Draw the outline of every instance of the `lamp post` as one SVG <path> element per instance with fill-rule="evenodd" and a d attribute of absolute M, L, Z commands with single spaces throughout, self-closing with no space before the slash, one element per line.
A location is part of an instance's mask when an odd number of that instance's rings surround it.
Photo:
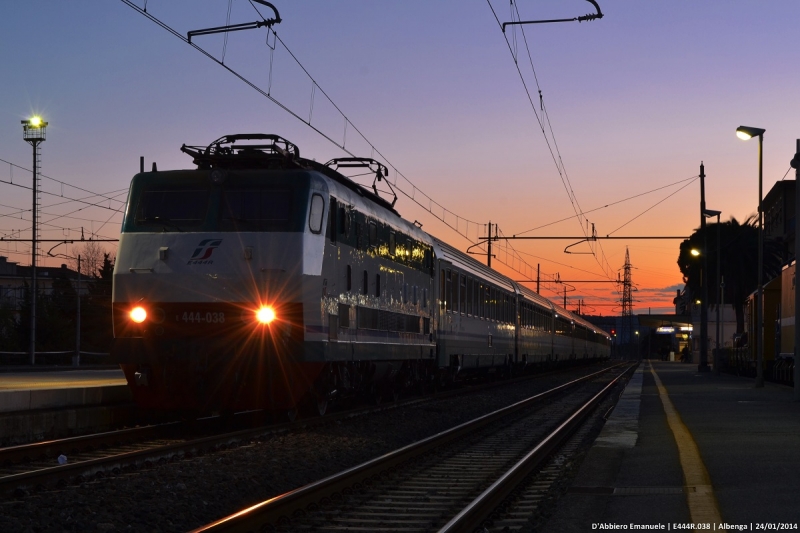
<path fill-rule="evenodd" d="M 36 310 L 37 288 L 36 268 L 37 250 L 37 229 L 38 177 L 39 155 L 39 145 L 45 141 L 47 122 L 42 121 L 41 117 L 35 116 L 29 119 L 21 121 L 23 128 L 23 139 L 33 147 L 33 176 L 32 227 L 31 275 L 31 294 L 30 339 L 30 364 L 35 365 L 36 325 Z"/>
<path fill-rule="evenodd" d="M 717 296 L 716 301 L 716 325 L 715 348 L 712 357 L 714 373 L 719 375 L 719 354 L 720 332 L 720 300 L 719 296 L 720 270 L 720 257 L 721 253 L 720 232 L 720 219 L 721 211 L 706 209 L 703 214 L 707 218 L 716 216 L 717 220 L 717 240 L 716 263 Z"/>
<path fill-rule="evenodd" d="M 798 364 L 800 357 L 798 350 L 800 346 L 800 329 L 795 325 L 794 330 L 794 369 L 793 376 L 794 380 L 793 395 L 795 401 L 800 401 L 800 364 Z M 800 139 L 796 139 L 796 152 L 790 164 L 796 171 L 795 175 L 796 179 L 795 189 L 795 206 L 800 205 L 800 189 L 797 185 L 800 181 Z M 800 251 L 800 232 L 795 223 L 795 281 L 797 278 L 797 273 L 800 266 L 798 259 L 798 251 Z M 800 307 L 800 289 L 795 287 L 794 302 L 795 316 L 796 318 Z M 795 324 L 797 324 L 797 320 L 795 317 Z M 794 211 L 797 212 L 797 206 Z"/>
<path fill-rule="evenodd" d="M 708 303 L 707 274 L 707 239 L 705 231 L 705 221 L 706 215 L 704 177 L 705 179 L 704 165 L 701 161 L 700 169 L 701 199 L 700 205 L 701 223 L 701 232 L 704 236 L 703 257 L 703 263 L 701 273 L 701 286 L 702 292 L 700 305 L 701 309 L 700 354 L 698 369 L 699 372 L 709 372 L 707 348 L 708 340 L 707 307 Z"/>
<path fill-rule="evenodd" d="M 700 358 L 698 366 L 698 371 L 708 371 L 706 346 L 703 342 L 703 338 L 707 338 L 707 333 L 704 335 L 707 330 L 707 308 L 705 307 L 707 299 L 706 280 L 707 275 L 706 271 L 707 261 L 706 252 L 695 248 L 690 249 L 691 256 L 696 257 L 702 257 L 702 263 L 700 267 L 700 274 L 701 296 L 699 299 L 695 299 L 695 305 L 700 307 Z M 704 249 L 707 249 L 707 242 L 704 241 Z"/>
<path fill-rule="evenodd" d="M 758 212 L 758 270 L 757 293 L 757 322 L 756 326 L 757 346 L 757 373 L 755 383 L 755 387 L 764 387 L 763 366 L 763 274 L 763 223 L 762 200 L 763 165 L 763 139 L 764 129 L 745 126 L 740 126 L 735 132 L 740 139 L 747 140 L 758 135 L 759 142 L 758 155 L 759 193 Z"/>

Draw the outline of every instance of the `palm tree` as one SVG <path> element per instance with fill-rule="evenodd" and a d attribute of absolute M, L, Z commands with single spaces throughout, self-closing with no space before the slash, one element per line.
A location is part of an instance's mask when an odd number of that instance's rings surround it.
<path fill-rule="evenodd" d="M 719 283 L 715 267 L 718 253 L 720 253 L 721 274 L 725 281 L 724 301 L 729 302 L 734 306 L 737 323 L 737 333 L 744 332 L 744 305 L 748 296 L 758 287 L 758 236 L 757 217 L 753 215 L 740 224 L 733 216 L 728 222 L 721 222 L 719 229 L 721 249 L 717 242 L 717 223 L 706 224 L 705 237 L 698 227 L 690 238 L 681 242 L 678 262 L 687 291 L 691 294 L 698 295 L 703 290 L 700 283 L 703 261 L 691 255 L 692 248 L 702 251 L 704 241 L 707 236 L 709 271 L 707 275 L 709 302 L 720 302 L 718 293 Z M 779 247 L 775 241 L 764 239 L 764 261 L 763 270 L 765 283 L 780 274 L 781 264 Z"/>

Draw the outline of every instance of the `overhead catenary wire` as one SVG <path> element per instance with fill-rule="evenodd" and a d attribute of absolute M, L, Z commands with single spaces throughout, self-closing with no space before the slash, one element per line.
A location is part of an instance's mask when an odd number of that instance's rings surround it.
<path fill-rule="evenodd" d="M 487 224 L 470 220 L 455 213 L 433 199 L 420 189 L 395 166 L 355 125 L 324 90 L 297 58 L 273 28 L 268 29 L 268 35 L 272 37 L 274 45 L 269 45 L 269 36 L 266 44 L 272 52 L 279 43 L 313 84 L 314 92 L 323 95 L 344 120 L 344 135 L 341 143 L 312 123 L 310 112 L 308 120 L 270 94 L 273 77 L 271 68 L 269 75 L 269 86 L 267 90 L 260 87 L 243 75 L 227 65 L 193 41 L 189 40 L 176 30 L 150 13 L 140 8 L 131 0 L 120 0 L 124 3 L 156 24 L 213 61 L 292 116 L 301 121 L 328 141 L 351 156 L 356 157 L 356 154 L 346 147 L 346 134 L 348 129 L 354 130 L 371 149 L 373 157 L 377 154 L 394 172 L 395 179 L 392 185 L 402 194 L 473 244 L 478 242 L 477 230 Z M 470 238 L 470 226 L 476 231 L 476 239 Z M 257 13 L 264 18 L 251 2 Z M 406 185 L 399 183 L 400 178 Z"/>
<path fill-rule="evenodd" d="M 697 179 L 698 175 L 692 176 L 694 177 L 687 178 L 641 193 L 616 201 L 582 212 L 585 214 L 594 212 L 616 205 L 671 187 L 688 181 Z M 570 216 L 551 222 L 514 234 L 514 236 L 518 236 L 563 222 L 575 217 Z"/>
<path fill-rule="evenodd" d="M 623 224 L 607 234 L 607 236 L 611 235 L 624 227 L 643 215 L 665 201 L 687 187 L 693 183 L 698 178 L 694 178 L 688 183 L 684 185 L 677 190 L 665 197 L 632 218 Z"/>
<path fill-rule="evenodd" d="M 575 214 L 585 238 L 589 241 L 589 234 L 586 227 L 583 222 L 584 217 L 578 201 L 570 182 L 557 144 L 550 120 L 547 114 L 541 89 L 536 74 L 524 29 L 520 26 L 520 32 L 523 37 L 538 91 L 541 115 L 537 110 L 530 90 L 520 67 L 518 59 L 511 42 L 504 31 L 503 36 L 510 52 L 530 105 L 538 123 L 548 149 Z M 609 272 L 613 270 L 600 246 L 602 259 L 597 256 L 596 252 L 592 249 L 592 254 L 605 276 L 609 279 L 614 279 Z M 502 33 L 502 24 L 490 0 L 486 1 Z M 511 1 L 514 10 L 519 18 L 519 11 Z M 545 123 L 550 131 L 550 138 L 546 133 Z M 511 34 L 516 35 L 515 31 Z"/>
<path fill-rule="evenodd" d="M 119 202 L 120 201 L 104 195 L 112 193 L 96 193 L 61 180 L 56 179 L 43 174 L 37 173 L 38 178 L 46 179 L 81 191 L 92 194 L 94 196 L 99 196 L 105 198 L 105 199 Z M 0 157 L 0 162 L 8 164 L 12 171 L 12 181 L 8 181 L 0 180 L 5 183 L 17 186 L 18 184 L 13 183 L 13 168 L 16 168 L 32 174 L 32 170 L 1 158 Z M 32 187 L 26 187 L 31 191 Z"/>

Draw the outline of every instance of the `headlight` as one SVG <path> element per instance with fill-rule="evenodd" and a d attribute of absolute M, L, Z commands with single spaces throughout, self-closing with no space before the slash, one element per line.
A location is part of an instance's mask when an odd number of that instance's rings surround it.
<path fill-rule="evenodd" d="M 147 312 L 142 306 L 138 306 L 131 310 L 130 315 L 131 320 L 136 323 L 142 323 L 147 317 Z"/>
<path fill-rule="evenodd" d="M 276 317 L 275 312 L 272 307 L 267 306 L 263 306 L 256 311 L 256 317 L 259 322 L 263 324 L 270 324 Z"/>

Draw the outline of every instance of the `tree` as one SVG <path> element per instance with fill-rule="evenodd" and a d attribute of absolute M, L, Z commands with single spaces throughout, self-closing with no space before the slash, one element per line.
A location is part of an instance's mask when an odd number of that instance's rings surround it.
<path fill-rule="evenodd" d="M 77 293 L 71 282 L 66 275 L 66 270 L 62 270 L 53 280 L 51 293 L 43 299 L 40 295 L 41 305 L 41 311 L 37 311 L 37 332 L 43 333 L 42 338 L 37 340 L 40 349 L 56 351 L 64 350 L 74 346 L 75 342 L 75 331 L 77 308 Z"/>
<path fill-rule="evenodd" d="M 104 255 L 107 255 L 101 245 L 95 241 L 85 241 L 83 247 L 76 253 L 75 251 L 71 252 L 77 257 L 69 257 L 69 267 L 77 272 L 78 266 L 77 255 L 81 255 L 81 271 L 83 276 L 90 277 L 98 277 L 98 269 L 102 268 Z"/>
<path fill-rule="evenodd" d="M 751 216 L 741 224 L 733 217 L 727 222 L 720 223 L 719 231 L 721 244 L 721 251 L 717 241 L 717 223 L 706 224 L 705 236 L 699 228 L 686 240 L 681 243 L 678 263 L 688 292 L 693 295 L 700 295 L 702 291 L 701 283 L 702 257 L 691 256 L 691 250 L 696 249 L 703 253 L 704 241 L 707 237 L 708 270 L 707 277 L 709 302 L 720 302 L 718 291 L 719 285 L 716 269 L 717 253 L 720 253 L 720 272 L 725 281 L 724 300 L 734 306 L 737 322 L 737 333 L 744 332 L 744 305 L 749 295 L 758 288 L 758 229 L 756 216 Z M 765 238 L 763 256 L 763 279 L 764 283 L 780 274 L 781 264 L 779 247 L 773 240 Z"/>
<path fill-rule="evenodd" d="M 104 253 L 102 265 L 97 271 L 97 277 L 87 283 L 88 295 L 85 307 L 82 311 L 83 320 L 81 325 L 82 335 L 88 351 L 109 352 L 113 338 L 112 311 L 111 303 L 112 295 L 112 286 L 113 264 L 109 253 Z"/>
<path fill-rule="evenodd" d="M 17 312 L 13 304 L 7 301 L 0 300 L 0 351 L 22 351 L 19 341 L 18 330 L 19 326 Z"/>

